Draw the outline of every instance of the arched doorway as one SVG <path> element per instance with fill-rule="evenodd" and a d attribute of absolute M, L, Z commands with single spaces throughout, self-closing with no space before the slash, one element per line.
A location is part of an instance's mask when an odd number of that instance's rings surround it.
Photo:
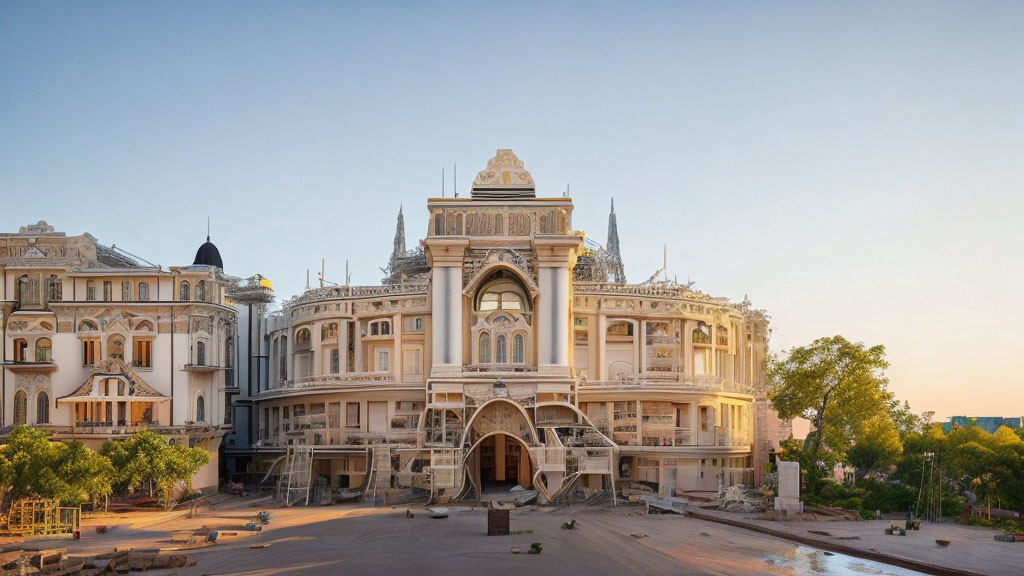
<path fill-rule="evenodd" d="M 511 489 L 517 485 L 527 489 L 533 489 L 532 480 L 535 470 L 527 444 L 519 437 L 501 432 L 494 432 L 477 440 L 470 452 L 466 465 L 481 498 L 486 500 L 490 496 L 509 495 Z"/>

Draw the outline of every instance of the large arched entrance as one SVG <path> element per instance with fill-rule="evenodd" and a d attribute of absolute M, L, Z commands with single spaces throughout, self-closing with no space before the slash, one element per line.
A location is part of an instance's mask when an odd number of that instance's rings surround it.
<path fill-rule="evenodd" d="M 512 488 L 518 485 L 528 489 L 533 488 L 532 481 L 535 470 L 528 447 L 522 439 L 516 436 L 501 432 L 494 432 L 478 440 L 474 445 L 467 460 L 468 471 L 480 493 L 481 498 L 485 499 L 489 496 L 507 495 Z"/>

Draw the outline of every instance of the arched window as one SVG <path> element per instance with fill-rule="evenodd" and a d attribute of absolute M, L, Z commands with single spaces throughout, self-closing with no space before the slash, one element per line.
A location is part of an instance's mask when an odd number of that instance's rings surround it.
<path fill-rule="evenodd" d="M 310 330 L 306 328 L 301 328 L 296 334 L 296 344 L 300 345 L 309 344 L 311 339 L 311 334 Z"/>
<path fill-rule="evenodd" d="M 14 399 L 14 425 L 23 425 L 27 423 L 27 395 L 25 391 L 21 390 L 16 392 Z"/>
<path fill-rule="evenodd" d="M 519 364 L 524 363 L 524 338 L 522 334 L 515 334 L 513 338 L 513 363 Z"/>
<path fill-rule="evenodd" d="M 196 364 L 200 366 L 206 366 L 206 347 L 204 342 L 201 341 L 196 343 Z"/>
<path fill-rule="evenodd" d="M 710 344 L 710 332 L 708 326 L 702 321 L 700 321 L 692 332 L 692 339 L 693 343 L 706 344 Z"/>
<path fill-rule="evenodd" d="M 14 340 L 14 362 L 24 362 L 28 361 L 27 354 L 28 343 L 26 339 L 19 338 Z"/>
<path fill-rule="evenodd" d="M 203 396 L 201 395 L 197 397 L 196 406 L 196 422 L 206 422 L 205 400 Z"/>
<path fill-rule="evenodd" d="M 62 282 L 55 274 L 51 274 L 46 281 L 46 285 L 47 301 L 58 301 L 62 300 Z"/>
<path fill-rule="evenodd" d="M 496 339 L 495 362 L 499 364 L 507 363 L 507 343 L 505 335 L 499 335 Z"/>
<path fill-rule="evenodd" d="M 329 323 L 323 325 L 321 331 L 321 336 L 322 340 L 325 340 L 337 338 L 338 327 L 338 323 Z"/>
<path fill-rule="evenodd" d="M 479 338 L 479 362 L 485 364 L 491 362 L 491 341 L 489 333 L 483 332 Z"/>
<path fill-rule="evenodd" d="M 35 362 L 49 362 L 52 360 L 51 351 L 52 345 L 50 339 L 46 338 L 40 338 L 36 340 L 35 347 Z"/>
<path fill-rule="evenodd" d="M 179 300 L 184 301 L 190 300 L 190 283 L 186 281 L 182 281 L 180 285 Z"/>
<path fill-rule="evenodd" d="M 201 301 L 206 301 L 206 284 L 204 280 L 197 281 L 196 290 L 196 300 Z"/>
<path fill-rule="evenodd" d="M 524 311 L 528 309 L 526 295 L 518 283 L 510 280 L 504 280 L 491 283 L 485 286 L 478 297 L 477 308 L 480 311 L 506 310 L 513 311 Z"/>
<path fill-rule="evenodd" d="M 84 332 L 97 331 L 98 329 L 96 323 L 91 320 L 82 320 L 79 325 L 79 331 L 81 332 L 86 331 Z"/>
<path fill-rule="evenodd" d="M 148 290 L 148 284 L 145 282 L 140 282 L 138 285 L 138 297 L 139 301 L 148 301 L 149 297 Z"/>
<path fill-rule="evenodd" d="M 48 394 L 44 391 L 40 391 L 37 397 L 37 401 L 36 424 L 49 424 L 49 403 Z"/>

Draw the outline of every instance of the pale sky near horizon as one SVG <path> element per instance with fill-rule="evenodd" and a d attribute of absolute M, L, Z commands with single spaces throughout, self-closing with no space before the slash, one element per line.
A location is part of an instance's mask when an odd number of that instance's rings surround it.
<path fill-rule="evenodd" d="M 1024 4 L 1009 2 L 496 3 L 24 2 L 0 3 L 0 232 L 43 219 L 70 235 L 86 232 L 164 266 L 189 264 L 205 235 L 207 215 L 229 274 L 272 278 L 281 299 L 295 294 L 326 257 L 328 279 L 341 282 L 346 258 L 355 284 L 378 284 L 389 254 L 398 206 L 404 205 L 410 246 L 426 232 L 425 198 L 439 195 L 442 168 L 457 163 L 461 194 L 497 148 L 514 148 L 544 196 L 559 196 L 569 183 L 575 203 L 574 226 L 604 244 L 610 198 L 615 197 L 627 276 L 638 283 L 658 269 L 667 243 L 669 273 L 713 295 L 750 300 L 771 315 L 776 351 L 834 334 L 887 347 L 892 390 L 919 412 L 1012 416 L 1024 414 L 1024 309 L 1018 300 L 1024 278 L 1024 160 Z"/>

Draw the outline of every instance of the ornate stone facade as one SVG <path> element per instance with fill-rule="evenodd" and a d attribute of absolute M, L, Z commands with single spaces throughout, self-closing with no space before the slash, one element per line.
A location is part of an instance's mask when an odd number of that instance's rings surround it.
<path fill-rule="evenodd" d="M 0 236 L 0 324 L 3 328 L 2 371 L 2 432 L 9 432 L 14 425 L 27 424 L 52 430 L 54 439 L 74 439 L 96 449 L 105 441 L 147 428 L 211 450 L 211 462 L 192 480 L 195 487 L 214 488 L 218 485 L 218 446 L 232 422 L 229 395 L 238 387 L 234 380 L 236 310 L 225 297 L 230 281 L 218 267 L 203 265 L 165 268 L 142 263 L 125 253 L 101 244 L 89 234 L 69 238 L 43 221 Z"/>
<path fill-rule="evenodd" d="M 436 500 L 479 497 L 492 488 L 520 484 L 552 500 L 580 486 L 598 489 L 640 481 L 665 494 L 717 490 L 726 485 L 752 482 L 766 463 L 758 448 L 755 401 L 763 396 L 768 317 L 745 302 L 737 304 L 672 282 L 625 283 L 614 213 L 609 220 L 609 250 L 588 240 L 572 226 L 573 201 L 568 197 L 537 198 L 532 177 L 512 151 L 501 149 L 474 181 L 470 198 L 429 198 L 427 237 L 421 241 L 423 259 L 402 269 L 406 247 L 401 214 L 386 286 L 319 288 L 295 297 L 267 321 L 270 381 L 257 397 L 258 451 L 285 454 L 281 495 L 289 500 L 317 477 L 325 485 L 382 495 L 420 489 Z M 312 475 L 288 472 L 301 458 L 311 458 Z"/>

